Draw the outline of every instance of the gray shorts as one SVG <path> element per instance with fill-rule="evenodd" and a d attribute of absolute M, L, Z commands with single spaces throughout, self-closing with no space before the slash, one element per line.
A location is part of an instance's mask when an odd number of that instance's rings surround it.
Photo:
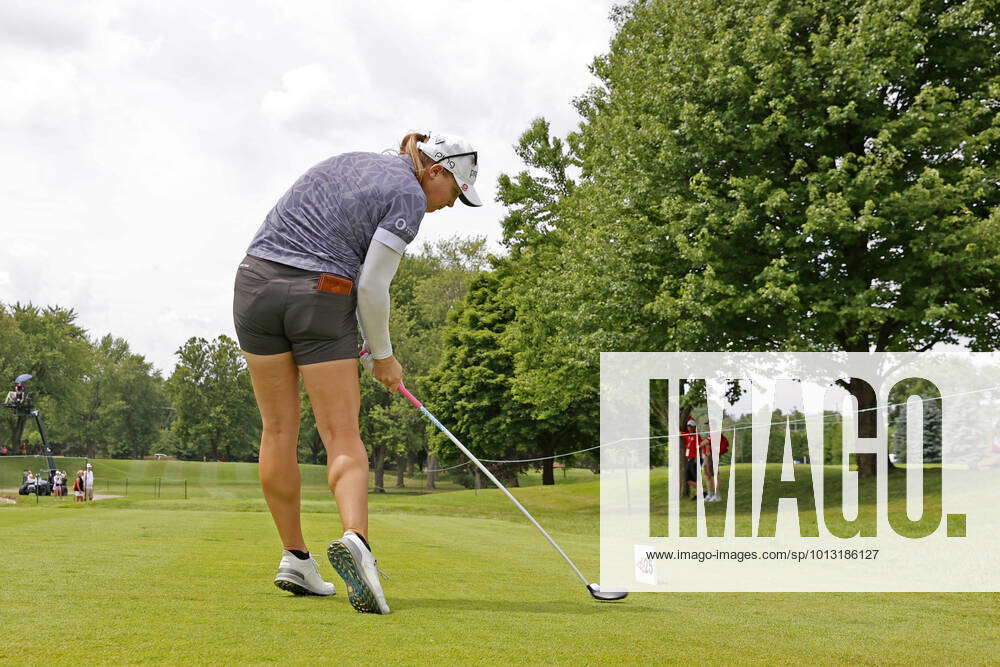
<path fill-rule="evenodd" d="M 318 290 L 321 277 L 330 274 L 298 268 L 247 255 L 238 266 L 234 288 L 233 314 L 237 336 L 241 349 L 252 354 L 271 355 L 292 351 L 297 366 L 358 357 L 358 338 L 355 312 L 357 300 L 356 288 L 347 278 L 339 277 L 332 279 L 349 289 L 349 294 Z"/>

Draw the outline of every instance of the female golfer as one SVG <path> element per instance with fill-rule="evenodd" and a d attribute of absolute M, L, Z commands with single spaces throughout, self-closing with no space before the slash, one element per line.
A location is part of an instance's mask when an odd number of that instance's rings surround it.
<path fill-rule="evenodd" d="M 368 538 L 368 457 L 359 432 L 358 322 L 366 349 L 372 353 L 372 375 L 394 393 L 404 374 L 392 351 L 388 330 L 389 288 L 406 247 L 416 235 L 424 213 L 452 206 L 458 198 L 471 207 L 482 205 L 474 186 L 477 174 L 477 153 L 468 142 L 453 136 L 412 133 L 402 139 L 399 154 L 347 153 L 330 158 L 309 169 L 275 205 L 251 242 L 237 272 L 234 289 L 234 321 L 239 342 L 246 359 L 263 425 L 258 468 L 262 488 L 284 548 L 275 580 L 277 586 L 298 595 L 333 595 L 335 586 L 323 580 L 302 536 L 300 521 L 300 479 L 296 454 L 299 425 L 299 373 L 312 404 L 316 425 L 327 452 L 328 482 L 340 512 L 344 536 L 328 545 L 328 558 L 348 586 L 350 603 L 359 612 L 389 614 Z"/>

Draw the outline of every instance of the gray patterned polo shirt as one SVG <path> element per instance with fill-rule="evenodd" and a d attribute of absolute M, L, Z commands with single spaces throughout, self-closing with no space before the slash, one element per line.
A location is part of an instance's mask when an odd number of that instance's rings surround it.
<path fill-rule="evenodd" d="M 358 152 L 351 152 L 332 157 L 310 168 L 281 198 L 269 213 L 247 249 L 246 254 L 303 269 L 333 273 L 356 280 L 372 239 L 377 240 L 402 254 L 416 235 L 426 209 L 426 197 L 415 176 L 409 156 Z"/>

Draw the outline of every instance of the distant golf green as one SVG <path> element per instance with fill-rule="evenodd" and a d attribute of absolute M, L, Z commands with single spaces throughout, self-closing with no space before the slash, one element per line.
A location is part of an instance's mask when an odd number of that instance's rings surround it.
<path fill-rule="evenodd" d="M 999 594 L 634 594 L 622 603 L 602 605 L 591 600 L 561 559 L 498 490 L 466 490 L 445 481 L 436 492 L 424 493 L 421 480 L 409 479 L 407 489 L 390 488 L 396 477 L 387 474 L 388 494 L 371 494 L 371 536 L 380 567 L 391 575 L 384 588 L 394 613 L 385 617 L 356 614 L 347 602 L 343 583 L 321 556 L 328 540 L 339 535 L 339 521 L 320 466 L 303 466 L 303 529 L 325 575 L 339 587 L 334 598 L 294 598 L 271 584 L 280 553 L 275 531 L 258 489 L 255 464 L 96 460 L 97 492 L 120 496 L 118 482 L 129 478 L 129 496 L 80 505 L 66 499 L 19 497 L 17 505 L 0 508 L 0 551 L 6 574 L 0 597 L 4 614 L 0 661 L 11 664 L 40 653 L 46 661 L 201 663 L 311 663 L 334 660 L 343 663 L 669 662 L 725 661 L 781 663 L 988 663 L 995 660 Z M 555 487 L 541 487 L 535 474 L 523 476 L 524 487 L 512 490 L 592 578 L 598 579 L 598 481 L 589 470 L 568 470 Z M 25 459 L 0 459 L 0 487 L 16 486 Z M 72 474 L 80 466 L 79 460 L 57 459 L 58 465 Z M 162 481 L 160 499 L 152 497 L 158 476 Z M 187 479 L 189 499 L 184 501 L 181 480 Z"/>

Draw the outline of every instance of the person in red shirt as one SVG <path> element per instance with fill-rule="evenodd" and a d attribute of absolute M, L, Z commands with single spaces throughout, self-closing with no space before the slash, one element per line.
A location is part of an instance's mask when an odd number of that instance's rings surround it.
<path fill-rule="evenodd" d="M 686 424 L 686 430 L 682 435 L 685 448 L 686 467 L 685 468 L 685 477 L 691 500 L 697 500 L 697 478 L 698 472 L 699 438 L 696 432 L 696 423 L 693 418 L 689 418 Z"/>
<path fill-rule="evenodd" d="M 988 456 L 981 460 L 978 465 L 979 468 L 985 468 L 1000 465 L 1000 423 L 998 423 L 995 429 Z"/>
<path fill-rule="evenodd" d="M 84 489 L 83 472 L 81 469 L 77 474 L 73 487 L 75 502 L 84 502 Z"/>

